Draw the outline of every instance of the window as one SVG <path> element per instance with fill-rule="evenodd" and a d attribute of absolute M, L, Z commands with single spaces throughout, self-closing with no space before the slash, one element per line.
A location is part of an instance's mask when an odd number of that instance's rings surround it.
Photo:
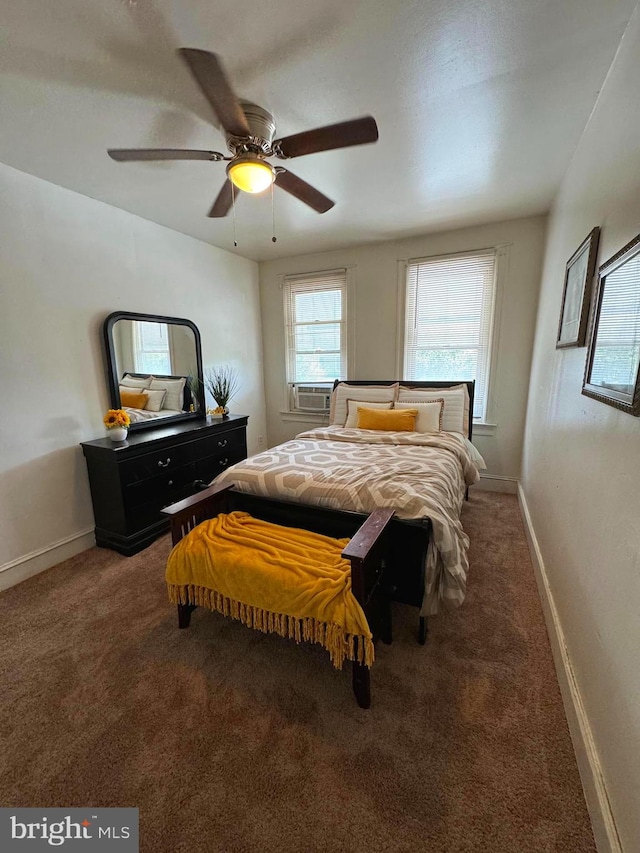
<path fill-rule="evenodd" d="M 286 381 L 294 392 L 291 398 L 291 409 L 306 408 L 299 404 L 296 389 L 299 384 L 313 387 L 314 395 L 330 388 L 336 378 L 345 378 L 347 373 L 346 297 L 347 283 L 347 272 L 342 270 L 284 278 L 284 305 L 287 347 Z M 321 398 L 317 397 L 317 409 L 327 408 Z M 308 389 L 302 388 L 299 393 L 308 393 Z M 307 403 L 312 399 L 305 397 Z"/>
<path fill-rule="evenodd" d="M 155 322 L 134 321 L 134 360 L 136 372 L 149 374 L 154 373 L 169 375 L 172 373 L 168 329 L 167 324 Z"/>
<path fill-rule="evenodd" d="M 404 379 L 445 381 L 475 379 L 474 417 L 482 419 L 486 416 L 490 362 L 491 342 L 496 285 L 496 251 L 489 250 L 476 252 L 408 261 L 405 312 Z"/>

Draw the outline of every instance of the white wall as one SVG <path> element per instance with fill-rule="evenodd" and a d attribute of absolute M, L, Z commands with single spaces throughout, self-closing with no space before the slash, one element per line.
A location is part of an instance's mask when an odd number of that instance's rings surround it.
<path fill-rule="evenodd" d="M 257 436 L 265 432 L 260 319 L 257 264 L 0 164 L 0 392 L 0 569 L 23 565 L 24 557 L 44 552 L 26 563 L 25 573 L 44 568 L 91 544 L 93 520 L 86 468 L 79 442 L 105 435 L 101 419 L 109 404 L 100 328 L 105 317 L 117 309 L 189 318 L 201 331 L 204 364 L 229 363 L 240 369 L 242 389 L 231 410 L 249 414 L 249 452 L 257 450 Z M 69 544 L 49 551 L 60 542 Z"/>
<path fill-rule="evenodd" d="M 525 443 L 523 489 L 549 580 L 576 678 L 599 755 L 612 808 L 625 851 L 640 850 L 640 420 L 581 395 L 586 348 L 555 350 L 565 263 L 593 226 L 601 226 L 599 264 L 603 263 L 640 232 L 640 18 L 636 9 L 589 123 L 565 177 L 550 220 L 533 361 Z"/>
<path fill-rule="evenodd" d="M 474 441 L 487 462 L 489 475 L 507 478 L 519 478 L 528 382 L 546 224 L 546 217 L 533 217 L 414 238 L 262 263 L 259 268 L 263 324 L 268 440 L 272 445 L 288 439 L 309 425 L 284 419 L 280 413 L 283 398 L 285 341 L 282 299 L 279 276 L 345 266 L 352 267 L 356 293 L 355 357 L 352 363 L 350 379 L 398 379 L 398 346 L 397 342 L 398 312 L 398 260 L 503 245 L 508 245 L 508 261 L 497 328 L 497 354 L 492 383 L 492 396 L 489 420 L 497 424 L 494 431 L 475 430 Z"/>

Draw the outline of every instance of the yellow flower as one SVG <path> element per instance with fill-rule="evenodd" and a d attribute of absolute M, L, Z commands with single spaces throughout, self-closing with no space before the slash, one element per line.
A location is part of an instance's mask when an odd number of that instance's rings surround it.
<path fill-rule="evenodd" d="M 124 427 L 128 428 L 130 425 L 130 419 L 128 414 L 122 409 L 110 409 L 104 416 L 103 421 L 107 429 L 119 427 Z"/>

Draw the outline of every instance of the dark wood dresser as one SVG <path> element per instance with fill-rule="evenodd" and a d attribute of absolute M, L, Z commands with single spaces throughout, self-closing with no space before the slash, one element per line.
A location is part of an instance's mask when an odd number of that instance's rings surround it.
<path fill-rule="evenodd" d="M 208 483 L 219 473 L 247 456 L 246 431 L 248 416 L 232 415 L 223 419 L 194 420 L 173 425 L 130 433 L 126 442 L 113 442 L 108 438 L 81 443 L 87 464 L 95 519 L 96 545 L 113 549 L 124 555 L 129 556 L 143 549 L 168 528 L 169 522 L 160 512 L 162 508 L 196 492 L 202 483 Z"/>

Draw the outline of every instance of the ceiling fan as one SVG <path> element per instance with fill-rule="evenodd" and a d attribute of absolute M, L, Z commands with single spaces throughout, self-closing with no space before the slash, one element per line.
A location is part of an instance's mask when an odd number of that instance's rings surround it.
<path fill-rule="evenodd" d="M 283 167 L 270 164 L 266 158 L 273 157 L 284 160 L 317 152 L 376 142 L 378 138 L 378 130 L 374 118 L 369 116 L 313 129 L 274 140 L 276 127 L 274 118 L 268 111 L 257 105 L 237 98 L 227 78 L 219 57 L 213 53 L 199 49 L 183 48 L 177 51 L 189 68 L 198 85 L 212 107 L 225 133 L 227 145 L 232 157 L 216 151 L 167 149 L 108 149 L 109 156 L 116 161 L 192 160 L 227 161 L 227 179 L 208 213 L 208 217 L 224 217 L 229 211 L 233 201 L 234 187 L 246 192 L 259 193 L 273 184 L 323 214 L 334 206 L 334 202 L 311 185 Z"/>

